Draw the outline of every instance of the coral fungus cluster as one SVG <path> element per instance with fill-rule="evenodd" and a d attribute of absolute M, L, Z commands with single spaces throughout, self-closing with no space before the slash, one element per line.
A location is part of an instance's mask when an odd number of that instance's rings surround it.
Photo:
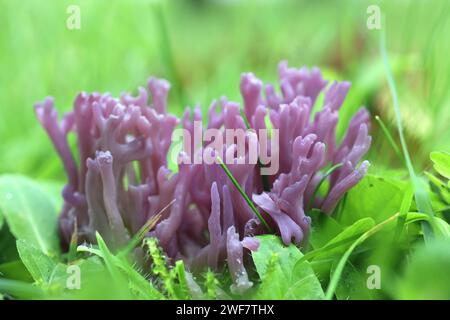
<path fill-rule="evenodd" d="M 124 246 L 150 218 L 161 212 L 162 218 L 148 236 L 155 236 L 169 258 L 183 259 L 191 269 L 207 267 L 217 269 L 227 262 L 233 281 L 232 292 L 242 292 L 251 286 L 244 264 L 245 250 L 258 250 L 258 242 L 254 235 L 266 232 L 258 218 L 219 164 L 179 162 L 177 173 L 168 169 L 168 155 L 172 142 L 172 134 L 178 125 L 189 131 L 193 130 L 193 121 L 202 121 L 201 111 L 197 108 L 192 112 L 188 109 L 181 120 L 167 112 L 167 99 L 170 86 L 167 81 L 151 77 L 146 88 L 140 87 L 138 97 L 123 93 L 119 99 L 100 93 L 80 93 L 76 98 L 72 110 L 59 121 L 52 98 L 48 98 L 35 106 L 37 117 L 47 132 L 63 162 L 68 181 L 63 191 L 64 204 L 59 220 L 60 233 L 63 245 L 66 249 L 74 235 L 78 242 L 94 243 L 96 230 L 113 249 Z M 265 85 L 251 73 L 242 74 L 240 86 L 243 102 L 242 114 L 240 104 L 223 98 L 212 103 L 209 110 L 205 128 L 256 130 L 264 128 L 278 130 L 279 142 L 274 150 L 268 150 L 272 159 L 279 161 L 278 171 L 265 177 L 261 176 L 261 166 L 254 163 L 227 163 L 229 170 L 273 230 L 280 235 L 284 243 L 303 244 L 307 239 L 311 222 L 306 212 L 308 203 L 328 214 L 332 213 L 341 197 L 364 176 L 369 162 L 358 163 L 369 148 L 371 138 L 368 134 L 369 114 L 363 107 L 351 119 L 346 134 L 340 143 L 336 141 L 336 128 L 339 112 L 350 86 L 348 82 L 327 84 L 318 68 L 290 69 L 285 61 L 279 64 L 279 89 L 270 84 Z M 324 92 L 323 107 L 313 115 L 313 109 L 320 92 Z M 217 155 L 236 154 L 236 145 L 228 144 Z M 75 133 L 78 150 L 71 150 L 68 141 L 68 133 Z M 314 190 L 325 178 L 327 190 L 319 194 Z M 333 165 L 339 166 L 331 175 L 324 177 L 324 170 Z M 209 144 L 205 141 L 199 149 L 214 153 L 218 150 L 208 150 Z M 179 157 L 189 157 L 186 153 L 180 152 Z M 255 140 L 247 139 L 245 143 L 250 144 Z M 248 152 L 240 157 L 248 157 Z"/>

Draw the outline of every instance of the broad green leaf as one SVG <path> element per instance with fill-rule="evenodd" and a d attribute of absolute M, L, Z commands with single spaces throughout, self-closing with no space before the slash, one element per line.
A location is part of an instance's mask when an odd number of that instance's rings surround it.
<path fill-rule="evenodd" d="M 309 241 L 313 248 L 317 249 L 322 247 L 329 241 L 343 230 L 343 227 L 332 217 L 318 210 L 314 209 L 309 214 L 312 220 Z"/>
<path fill-rule="evenodd" d="M 22 281 L 8 279 L 0 278 L 0 294 L 7 294 L 12 296 L 16 298 L 25 299 L 41 299 L 44 297 L 44 293 L 42 289 L 30 283 Z"/>
<path fill-rule="evenodd" d="M 131 292 L 129 284 L 121 278 L 119 279 L 112 277 L 107 268 L 96 255 L 88 258 L 74 261 L 69 265 L 60 263 L 56 265 L 52 273 L 51 282 L 48 287 L 48 297 L 52 299 L 103 299 L 111 299 L 115 300 L 120 299 L 137 299 Z M 73 282 L 71 278 L 76 276 L 73 266 L 78 266 L 78 271 L 80 288 L 71 288 L 67 285 Z"/>
<path fill-rule="evenodd" d="M 55 269 L 56 263 L 41 251 L 30 244 L 24 240 L 17 240 L 17 248 L 20 257 L 23 263 L 32 276 L 34 280 L 38 283 L 48 283 L 51 277 L 54 267 Z"/>
<path fill-rule="evenodd" d="M 354 239 L 373 227 L 375 225 L 375 221 L 371 218 L 364 218 L 357 221 L 353 224 L 345 229 L 335 237 L 327 243 L 325 247 L 331 247 L 335 244 L 344 242 L 347 240 Z M 350 246 L 348 245 L 346 246 L 340 246 L 326 251 L 325 255 L 329 256 L 342 253 Z M 324 253 L 320 253 L 316 258 L 323 257 Z"/>
<path fill-rule="evenodd" d="M 450 153 L 446 152 L 432 152 L 430 155 L 431 160 L 433 161 L 435 170 L 441 175 L 446 178 L 450 180 Z"/>
<path fill-rule="evenodd" d="M 25 177 L 17 175 L 5 175 L 0 177 L 0 208 L 12 234 L 18 239 L 25 240 L 48 255 L 57 255 L 59 252 L 59 243 L 57 231 L 57 217 L 52 202 L 46 193 L 42 191 L 38 184 Z"/>
<path fill-rule="evenodd" d="M 33 279 L 29 272 L 26 268 L 23 263 L 20 259 L 12 261 L 6 263 L 0 264 L 0 277 L 2 277 L 13 280 L 16 280 L 28 282 L 33 282 Z"/>
<path fill-rule="evenodd" d="M 366 300 L 373 299 L 373 296 L 371 290 L 367 288 L 367 276 L 359 270 L 350 262 L 348 262 L 342 272 L 341 279 L 338 284 L 336 288 L 335 294 L 338 300 Z M 332 268 L 332 274 L 336 266 L 336 262 Z"/>
<path fill-rule="evenodd" d="M 321 259 L 331 259 L 337 255 L 344 253 L 351 244 L 361 235 L 365 232 L 372 228 L 376 224 L 372 218 L 364 218 L 357 221 L 353 224 L 345 229 L 329 241 L 322 247 L 307 253 L 302 260 Z"/>
<path fill-rule="evenodd" d="M 106 245 L 106 244 L 99 233 L 96 234 L 99 249 L 96 249 L 91 247 L 81 246 L 77 247 L 79 252 L 88 252 L 102 258 L 108 271 L 112 279 L 115 279 L 117 286 L 123 286 L 124 283 L 127 283 L 127 290 L 131 291 L 134 295 L 134 298 L 143 299 L 163 299 L 164 297 L 153 285 L 150 281 L 143 276 L 134 268 L 123 254 L 113 255 Z"/>
<path fill-rule="evenodd" d="M 446 240 L 450 240 L 450 225 L 444 220 L 440 218 L 435 217 L 433 218 L 434 222 L 433 226 L 435 234 L 437 238 L 441 238 Z"/>
<path fill-rule="evenodd" d="M 64 200 L 63 202 L 62 192 L 64 185 L 63 183 L 55 181 L 45 180 L 43 181 L 39 180 L 39 186 L 49 197 L 49 198 L 52 202 L 53 206 L 56 210 L 55 209 L 55 214 L 58 215 L 63 205 Z"/>
<path fill-rule="evenodd" d="M 404 274 L 399 280 L 397 284 L 396 299 L 415 299 L 419 300 L 428 299 L 437 299 L 450 300 L 450 294 L 450 241 L 433 241 L 424 246 L 419 248 L 406 262 Z"/>
<path fill-rule="evenodd" d="M 72 274 L 73 276 L 73 271 L 68 268 L 75 265 L 79 267 L 81 279 L 81 289 L 89 285 L 89 282 L 94 282 L 90 284 L 91 285 L 95 285 L 95 278 L 100 274 L 107 274 L 107 271 L 105 267 L 101 262 L 99 257 L 93 256 L 86 259 L 81 259 L 73 261 L 69 264 L 61 263 L 62 262 L 57 263 L 51 273 L 49 281 L 49 285 L 55 293 L 59 290 L 61 295 L 63 294 L 62 291 L 66 289 L 67 285 L 67 281 Z"/>
<path fill-rule="evenodd" d="M 68 265 L 60 262 L 54 266 L 49 279 L 49 284 L 53 285 L 53 287 L 57 287 L 58 284 L 60 288 L 60 289 L 65 287 L 66 285 L 68 275 L 67 271 Z"/>
<path fill-rule="evenodd" d="M 324 299 L 324 293 L 320 283 L 313 270 L 307 261 L 297 264 L 297 262 L 304 256 L 295 245 L 284 246 L 279 237 L 272 235 L 265 235 L 259 236 L 260 246 L 258 250 L 252 253 L 253 260 L 261 280 L 261 282 L 255 295 L 255 299 Z"/>
<path fill-rule="evenodd" d="M 347 197 L 342 215 L 338 221 L 343 225 L 350 225 L 362 218 L 369 217 L 373 218 L 377 224 L 398 212 L 403 200 L 403 195 L 407 187 L 406 183 L 400 180 L 368 174 L 357 185 L 348 192 Z"/>
<path fill-rule="evenodd" d="M 382 229 L 388 224 L 393 221 L 397 219 L 400 213 L 396 213 L 396 214 L 383 221 L 364 233 L 358 238 L 352 244 L 342 256 L 337 264 L 333 274 L 331 276 L 326 293 L 326 299 L 329 300 L 333 298 L 336 288 L 341 278 L 342 273 L 348 260 L 354 249 L 375 233 Z"/>
<path fill-rule="evenodd" d="M 432 188 L 440 199 L 446 204 L 450 204 L 450 187 L 445 183 L 431 173 L 425 172 L 425 173 L 429 180 L 431 184 L 434 188 Z"/>
<path fill-rule="evenodd" d="M 444 220 L 440 218 L 436 217 L 431 217 L 427 214 L 416 212 L 409 212 L 407 216 L 405 224 L 408 224 L 416 222 L 425 221 L 431 222 L 432 227 L 433 225 L 433 230 L 436 237 L 438 239 L 450 240 L 450 225 Z"/>
<path fill-rule="evenodd" d="M 294 264 L 303 256 L 299 249 L 293 245 L 285 246 L 277 236 L 273 235 L 265 235 L 257 237 L 260 243 L 258 250 L 252 252 L 252 257 L 256 267 L 256 269 L 261 279 L 265 277 L 268 265 L 267 266 L 268 258 L 272 253 L 276 253 L 278 256 L 280 261 L 287 262 L 281 266 L 284 270 L 286 274 L 292 271 L 292 266 L 289 265 L 289 262 L 294 262 Z"/>

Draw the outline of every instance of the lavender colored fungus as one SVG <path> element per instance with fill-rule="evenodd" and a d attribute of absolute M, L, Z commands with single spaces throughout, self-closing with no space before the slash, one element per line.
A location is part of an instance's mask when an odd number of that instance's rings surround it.
<path fill-rule="evenodd" d="M 80 93 L 76 98 L 72 109 L 59 121 L 52 97 L 35 105 L 36 115 L 51 139 L 57 152 L 61 158 L 67 175 L 67 183 L 62 192 L 64 204 L 58 221 L 62 245 L 66 250 L 74 237 L 79 242 L 95 243 L 95 231 L 99 232 L 111 248 L 122 248 L 144 224 L 175 199 L 149 236 L 155 236 L 170 259 L 183 259 L 190 269 L 210 268 L 217 269 L 227 263 L 233 280 L 232 291 L 239 293 L 251 287 L 244 264 L 246 250 L 258 250 L 258 241 L 254 236 L 265 232 L 260 221 L 219 165 L 203 163 L 179 164 L 176 173 L 168 169 L 168 155 L 174 131 L 178 125 L 189 131 L 193 130 L 195 121 L 202 121 L 201 109 L 186 110 L 182 120 L 167 112 L 167 101 L 170 84 L 164 80 L 150 78 L 146 88 L 140 87 L 137 98 L 125 93 L 119 99 L 100 93 Z M 338 143 L 336 133 L 339 111 L 350 87 L 349 82 L 334 82 L 328 85 L 318 68 L 290 68 L 285 61 L 279 64 L 279 90 L 271 84 L 266 85 L 251 73 L 242 74 L 240 85 L 244 118 L 239 104 L 223 98 L 212 103 L 207 118 L 207 128 L 224 129 L 246 129 L 246 121 L 250 129 L 263 129 L 278 130 L 279 144 L 271 152 L 271 158 L 279 161 L 278 171 L 266 177 L 269 189 L 264 191 L 260 167 L 254 163 L 232 163 L 227 165 L 231 173 L 271 227 L 279 234 L 285 244 L 294 243 L 300 245 L 307 241 L 311 221 L 306 212 L 308 203 L 328 214 L 332 213 L 342 196 L 362 179 L 369 166 L 367 160 L 358 165 L 371 143 L 369 132 L 369 113 L 363 107 L 352 117 L 342 142 Z M 326 193 L 311 199 L 327 168 L 338 163 L 342 165 L 327 178 L 328 186 Z M 78 160 L 68 144 L 68 134 L 76 134 Z M 324 95 L 322 110 L 312 115 L 313 107 L 321 91 Z M 224 147 L 218 155 L 236 152 L 236 145 L 231 144 Z M 205 142 L 200 148 L 204 151 L 213 152 Z M 245 143 L 251 145 L 255 140 L 247 139 Z M 179 157 L 189 157 L 186 153 L 181 152 Z"/>

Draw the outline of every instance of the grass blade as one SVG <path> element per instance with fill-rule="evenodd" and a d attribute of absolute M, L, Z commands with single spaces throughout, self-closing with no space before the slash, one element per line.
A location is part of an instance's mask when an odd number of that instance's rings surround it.
<path fill-rule="evenodd" d="M 40 299 L 44 298 L 44 291 L 38 287 L 26 282 L 0 278 L 0 293 L 5 293 L 21 299 Z"/>
<path fill-rule="evenodd" d="M 396 214 L 385 220 L 372 228 L 359 237 L 349 248 L 344 254 L 339 261 L 337 266 L 330 280 L 326 293 L 326 300 L 330 300 L 333 298 L 334 294 L 336 288 L 347 261 L 354 249 L 372 235 L 381 230 L 384 226 L 393 221 L 401 214 L 396 212 Z"/>
<path fill-rule="evenodd" d="M 403 162 L 404 162 L 404 159 L 402 154 L 398 146 L 392 136 L 387 127 L 378 115 L 376 115 L 375 118 L 378 123 L 380 126 L 389 143 L 393 149 L 399 159 Z"/>
<path fill-rule="evenodd" d="M 156 226 L 156 225 L 161 218 L 162 217 L 162 213 L 174 203 L 175 203 L 176 199 L 173 199 L 172 201 L 163 208 L 155 215 L 148 220 L 139 230 L 133 237 L 128 244 L 121 253 L 121 254 L 125 255 L 131 252 L 144 238 L 147 233 Z"/>
<path fill-rule="evenodd" d="M 217 157 L 218 160 L 220 165 L 223 169 L 234 185 L 238 190 L 239 192 L 243 197 L 249 206 L 264 226 L 267 232 L 272 233 L 274 232 L 262 216 L 251 200 L 249 198 L 240 185 L 229 170 L 228 168 L 220 157 Z"/>
<path fill-rule="evenodd" d="M 392 97 L 398 131 L 406 166 L 408 170 L 413 185 L 416 203 L 419 211 L 427 214 L 431 217 L 434 216 L 430 200 L 426 191 L 421 185 L 421 184 L 415 173 L 409 153 L 404 135 L 401 119 L 401 114 L 399 104 L 397 91 L 388 56 L 386 49 L 384 27 L 380 39 L 380 49 L 385 68 L 387 80 Z M 427 242 L 433 238 L 433 232 L 432 225 L 427 221 L 423 221 L 421 224 L 425 242 Z"/>
<path fill-rule="evenodd" d="M 340 168 L 343 164 L 342 163 L 338 163 L 327 170 L 322 178 L 314 190 L 312 195 L 310 199 L 307 208 L 308 213 L 312 208 L 313 203 L 316 196 L 320 188 L 323 183 L 328 177 L 330 175 L 336 170 Z"/>

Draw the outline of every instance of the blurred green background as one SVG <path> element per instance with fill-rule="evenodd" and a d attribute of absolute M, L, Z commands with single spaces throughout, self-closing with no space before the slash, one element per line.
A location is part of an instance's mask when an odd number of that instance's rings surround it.
<path fill-rule="evenodd" d="M 125 90 L 134 92 L 151 75 L 167 78 L 174 85 L 170 95 L 170 111 L 180 116 L 186 105 L 207 107 L 212 99 L 224 95 L 239 101 L 239 79 L 241 72 L 252 71 L 265 81 L 277 81 L 277 62 L 287 58 L 291 66 L 320 66 L 328 79 L 347 79 L 353 84 L 341 114 L 342 126 L 346 123 L 355 110 L 362 105 L 367 106 L 373 115 L 379 115 L 397 138 L 391 100 L 379 51 L 380 31 L 367 29 L 367 9 L 370 4 L 378 5 L 386 19 L 382 26 L 387 37 L 387 47 L 398 87 L 405 129 L 414 164 L 419 169 L 429 168 L 428 153 L 433 150 L 450 150 L 450 61 L 449 57 L 450 1 L 286 1 L 281 0 L 219 1 L 71 0 L 44 1 L 40 0 L 0 0 L 0 174 L 8 172 L 21 173 L 40 179 L 63 179 L 62 167 L 49 141 L 34 117 L 33 104 L 48 95 L 54 96 L 60 112 L 69 110 L 76 94 L 82 90 L 108 92 L 117 95 Z M 374 120 L 372 131 L 374 142 L 368 159 L 377 164 L 373 169 L 402 167 Z M 81 15 L 81 29 L 69 30 L 66 26 L 67 8 L 73 4 L 79 6 Z"/>

